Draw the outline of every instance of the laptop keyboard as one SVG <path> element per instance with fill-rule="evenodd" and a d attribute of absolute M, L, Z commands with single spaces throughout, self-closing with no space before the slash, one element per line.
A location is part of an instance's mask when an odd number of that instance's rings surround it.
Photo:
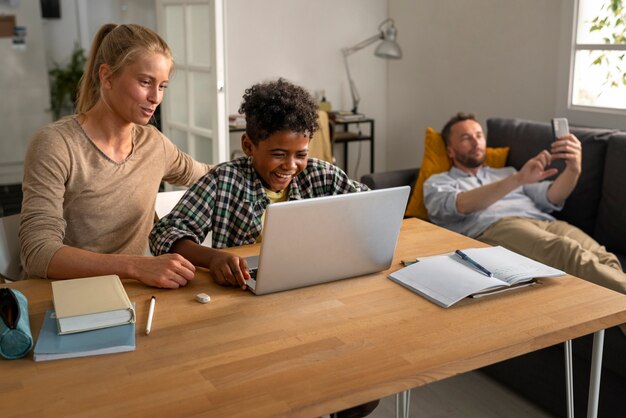
<path fill-rule="evenodd" d="M 257 272 L 258 269 L 256 268 L 251 268 L 249 269 L 249 273 L 251 277 L 251 279 L 252 279 L 256 280 Z"/>

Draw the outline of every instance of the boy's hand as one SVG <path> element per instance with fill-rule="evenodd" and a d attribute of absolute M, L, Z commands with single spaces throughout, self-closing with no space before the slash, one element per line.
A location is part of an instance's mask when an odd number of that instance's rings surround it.
<path fill-rule="evenodd" d="M 246 280 L 250 278 L 247 263 L 245 259 L 234 254 L 222 251 L 216 251 L 209 261 L 209 267 L 216 283 L 223 286 L 239 286 L 245 290 L 246 288 Z"/>

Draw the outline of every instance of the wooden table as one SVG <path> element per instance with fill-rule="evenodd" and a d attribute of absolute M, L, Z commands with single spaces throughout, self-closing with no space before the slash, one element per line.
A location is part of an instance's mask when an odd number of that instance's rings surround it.
<path fill-rule="evenodd" d="M 180 290 L 157 290 L 132 282 L 124 283 L 131 300 L 137 302 L 137 347 L 135 352 L 34 363 L 32 355 L 17 361 L 0 361 L 0 407 L 2 416 L 183 416 L 196 415 L 222 417 L 287 416 L 314 417 L 403 391 L 626 322 L 626 296 L 570 276 L 542 280 L 542 284 L 486 298 L 467 299 L 445 310 L 385 278 L 390 271 L 307 288 L 263 296 L 214 285 L 206 272 L 200 271 L 192 284 Z M 392 269 L 400 268 L 400 260 L 430 255 L 483 244 L 415 219 L 405 220 Z M 7 285 L 21 290 L 29 299 L 31 328 L 36 339 L 46 309 L 51 308 L 51 287 L 46 280 L 30 280 Z M 150 296 L 158 296 L 151 335 L 143 334 Z M 194 301 L 195 294 L 208 292 L 213 300 L 205 306 Z M 242 255 L 256 252 L 257 246 L 236 248 Z"/>

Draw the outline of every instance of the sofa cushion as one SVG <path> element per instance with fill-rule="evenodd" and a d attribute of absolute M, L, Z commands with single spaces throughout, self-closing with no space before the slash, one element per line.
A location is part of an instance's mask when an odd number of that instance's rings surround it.
<path fill-rule="evenodd" d="M 597 213 L 601 195 L 602 180 L 604 173 L 604 161 L 608 139 L 615 131 L 602 129 L 571 127 L 571 131 L 581 142 L 583 151 L 582 156 L 582 172 L 576 187 L 567 200 L 562 211 L 554 214 L 558 218 L 578 227 L 590 235 L 594 234 Z M 552 131 L 550 123 L 533 122 L 520 119 L 492 118 L 487 121 L 488 146 L 511 146 L 507 164 L 518 169 L 522 167 L 524 163 L 544 149 L 549 149 L 553 140 Z M 564 161 L 554 161 L 553 166 L 560 170 L 564 168 Z"/>
<path fill-rule="evenodd" d="M 432 128 L 428 127 L 425 134 L 424 148 L 424 152 L 419 174 L 409 200 L 404 217 L 417 217 L 424 220 L 428 220 L 427 212 L 423 200 L 423 183 L 431 176 L 449 170 L 451 166 L 446 150 L 445 144 L 440 134 Z"/>
<path fill-rule="evenodd" d="M 613 131 L 602 129 L 595 129 L 572 127 L 571 132 L 582 142 L 582 172 L 576 187 L 567 200 L 563 209 L 556 217 L 579 227 L 590 235 L 594 236 L 595 223 L 597 222 L 598 208 L 601 196 L 601 186 L 604 174 L 604 163 L 608 139 Z"/>
<path fill-rule="evenodd" d="M 609 251 L 626 255 L 626 177 L 624 173 L 624 165 L 626 161 L 626 133 L 618 133 L 609 138 L 604 168 L 604 181 L 602 187 L 602 197 L 599 205 L 598 218 L 594 237 L 606 246 Z"/>
<path fill-rule="evenodd" d="M 507 165 L 512 166 L 519 170 L 528 160 L 536 155 L 543 149 L 548 149 L 552 140 L 551 126 L 547 123 L 543 123 L 528 121 L 520 119 L 498 118 L 492 118 L 487 120 L 487 142 L 488 146 L 499 147 L 503 147 L 507 146 L 511 147 L 507 160 Z"/>

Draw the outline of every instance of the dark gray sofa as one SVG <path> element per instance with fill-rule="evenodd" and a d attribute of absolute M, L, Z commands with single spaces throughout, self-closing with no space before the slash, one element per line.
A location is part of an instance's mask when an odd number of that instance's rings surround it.
<path fill-rule="evenodd" d="M 568 199 L 563 210 L 553 215 L 582 229 L 618 256 L 624 268 L 626 264 L 626 170 L 626 132 L 613 130 L 578 127 L 571 127 L 571 132 L 579 138 L 583 146 L 582 173 L 576 188 Z M 521 394 L 554 415 L 566 417 L 564 353 L 561 344 L 484 368 L 482 371 Z M 487 122 L 488 146 L 497 147 L 510 146 L 507 164 L 519 168 L 530 158 L 543 149 L 549 149 L 552 137 L 550 124 L 516 119 L 491 118 Z M 599 411 L 599 417 L 626 417 L 626 338 L 618 327 L 613 327 L 605 332 L 605 340 Z M 573 354 L 575 390 L 575 415 L 586 415 L 587 395 L 591 355 L 592 337 L 586 336 L 573 341 Z M 419 168 L 370 174 L 362 177 L 360 181 L 375 189 L 415 183 Z M 564 168 L 561 160 L 553 165 L 560 169 Z"/>

